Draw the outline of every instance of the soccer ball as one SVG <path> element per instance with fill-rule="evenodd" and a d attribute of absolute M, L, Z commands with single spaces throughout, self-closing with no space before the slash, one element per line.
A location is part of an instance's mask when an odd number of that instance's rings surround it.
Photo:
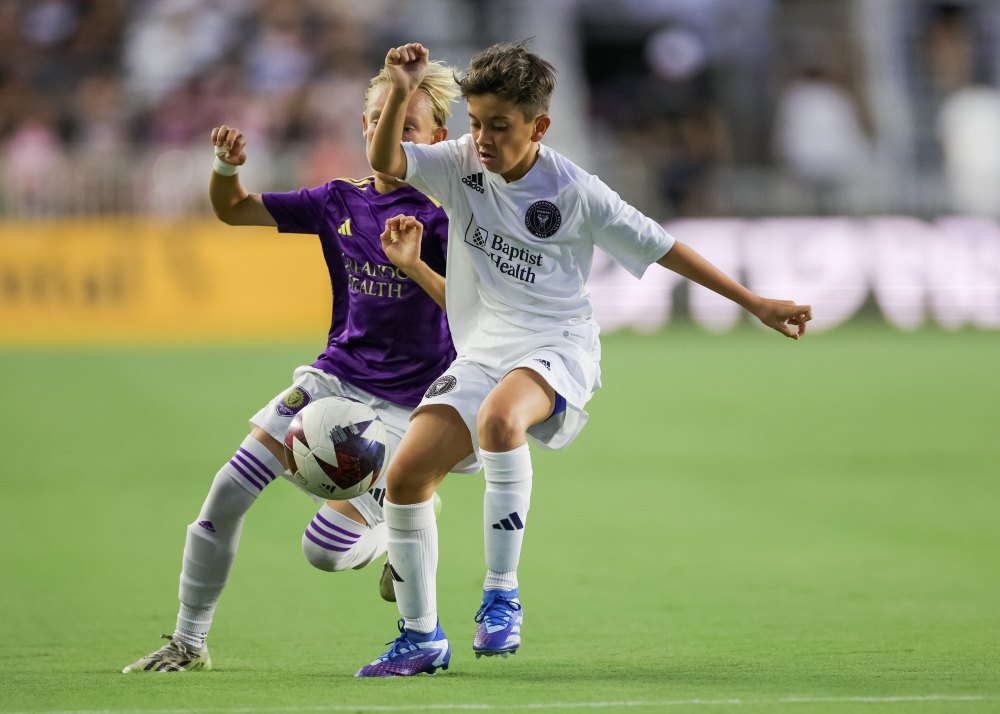
<path fill-rule="evenodd" d="M 365 493 L 378 478 L 383 467 L 386 453 L 387 434 L 384 424 L 373 409 L 358 401 L 340 397 L 328 397 L 313 401 L 302 409 L 293 419 L 284 439 L 286 460 L 293 479 L 311 493 L 324 499 L 347 500 Z"/>

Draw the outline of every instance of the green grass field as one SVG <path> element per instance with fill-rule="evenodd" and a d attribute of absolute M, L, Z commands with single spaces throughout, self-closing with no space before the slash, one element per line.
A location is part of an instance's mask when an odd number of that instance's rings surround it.
<path fill-rule="evenodd" d="M 477 711 L 864 712 L 1000 712 L 1000 333 L 926 331 L 907 333 L 867 324 L 813 335 L 798 344 L 748 327 L 720 337 L 677 326 L 651 336 L 620 334 L 605 338 L 604 388 L 591 403 L 591 421 L 580 440 L 562 453 L 535 451 L 535 489 L 520 573 L 525 614 L 524 646 L 516 658 L 475 660 L 470 650 L 482 578 L 481 476 L 450 476 L 441 489 L 439 612 L 454 649 L 450 670 L 437 676 L 388 681 L 354 680 L 356 668 L 378 655 L 395 633 L 396 608 L 377 599 L 378 568 L 333 575 L 310 569 L 298 547 L 313 504 L 284 482 L 270 486 L 248 516 L 240 553 L 210 637 L 215 670 L 191 675 L 121 675 L 121 667 L 159 645 L 159 634 L 172 631 L 184 527 L 195 517 L 212 477 L 246 433 L 246 418 L 289 381 L 292 368 L 313 358 L 314 346 L 20 350 L 0 351 L 0 478 L 0 712 L 192 713 Z"/>

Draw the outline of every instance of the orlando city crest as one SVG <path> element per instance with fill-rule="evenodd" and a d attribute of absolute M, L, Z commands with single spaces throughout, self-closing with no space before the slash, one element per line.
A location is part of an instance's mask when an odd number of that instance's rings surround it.
<path fill-rule="evenodd" d="M 559 228 L 561 224 L 561 215 L 559 210 L 552 202 L 542 200 L 536 202 L 529 207 L 525 215 L 525 225 L 530 232 L 537 237 L 544 238 L 552 236 Z"/>
<path fill-rule="evenodd" d="M 297 385 L 287 393 L 277 406 L 277 414 L 288 417 L 293 416 L 303 409 L 311 400 L 311 395 L 302 388 Z"/>

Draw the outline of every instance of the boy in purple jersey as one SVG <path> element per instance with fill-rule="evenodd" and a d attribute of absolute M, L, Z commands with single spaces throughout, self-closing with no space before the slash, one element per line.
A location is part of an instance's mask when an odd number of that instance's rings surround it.
<path fill-rule="evenodd" d="M 218 601 L 234 560 L 245 515 L 260 493 L 278 476 L 287 474 L 282 442 L 293 416 L 314 399 L 337 395 L 359 400 L 373 407 L 386 425 L 391 456 L 407 427 L 409 415 L 431 383 L 456 357 L 444 313 L 444 277 L 448 219 L 439 204 L 406 184 L 378 173 L 362 180 L 338 179 L 319 187 L 286 193 L 248 194 L 238 178 L 238 168 L 246 162 L 246 139 L 238 129 L 222 125 L 211 132 L 216 159 L 208 193 L 217 217 L 231 225 L 275 226 L 280 232 L 318 234 L 332 285 L 332 318 L 326 348 L 312 364 L 295 369 L 292 384 L 251 418 L 251 430 L 232 458 L 218 471 L 197 519 L 188 527 L 179 590 L 180 605 L 174 635 L 164 635 L 169 644 L 125 667 L 122 672 L 187 671 L 212 668 L 206 640 Z M 378 481 L 368 493 L 349 501 L 324 502 L 302 535 L 302 548 L 311 565 L 330 572 L 361 568 L 385 552 L 387 537 L 383 514 L 384 482 Z M 447 138 L 446 120 L 457 92 L 452 69 L 436 62 L 407 106 L 402 140 L 432 144 Z M 389 78 L 384 68 L 369 84 L 362 121 L 366 143 L 370 143 L 388 94 Z M 394 599 L 391 580 L 384 571 L 380 588 L 385 599 Z M 478 470 L 472 460 L 457 470 Z"/>

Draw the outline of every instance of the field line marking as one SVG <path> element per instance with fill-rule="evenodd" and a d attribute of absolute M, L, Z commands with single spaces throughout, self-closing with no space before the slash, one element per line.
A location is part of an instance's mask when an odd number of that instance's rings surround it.
<path fill-rule="evenodd" d="M 631 700 L 592 702 L 570 702 L 524 703 L 515 706 L 523 709 L 536 710 L 555 709 L 603 709 L 615 707 L 630 707 L 639 708 L 677 706 L 725 706 L 811 703 L 854 703 L 889 704 L 931 702 L 979 702 L 996 700 L 1000 697 L 985 695 L 902 695 L 898 696 L 793 696 L 771 699 L 743 699 Z M 40 711 L 0 711 L 0 714 L 280 714 L 286 712 L 354 712 L 359 714 L 367 712 L 460 711 L 486 711 L 512 708 L 510 704 L 443 703 L 438 704 L 388 705 L 334 705 L 259 707 L 149 709 L 60 710 Z"/>
<path fill-rule="evenodd" d="M 856 696 L 834 697 L 787 697 L 776 700 L 781 703 L 886 703 L 943 702 L 986 701 L 990 701 L 997 698 L 991 696 L 977 695 L 902 695 L 900 696 Z"/>

